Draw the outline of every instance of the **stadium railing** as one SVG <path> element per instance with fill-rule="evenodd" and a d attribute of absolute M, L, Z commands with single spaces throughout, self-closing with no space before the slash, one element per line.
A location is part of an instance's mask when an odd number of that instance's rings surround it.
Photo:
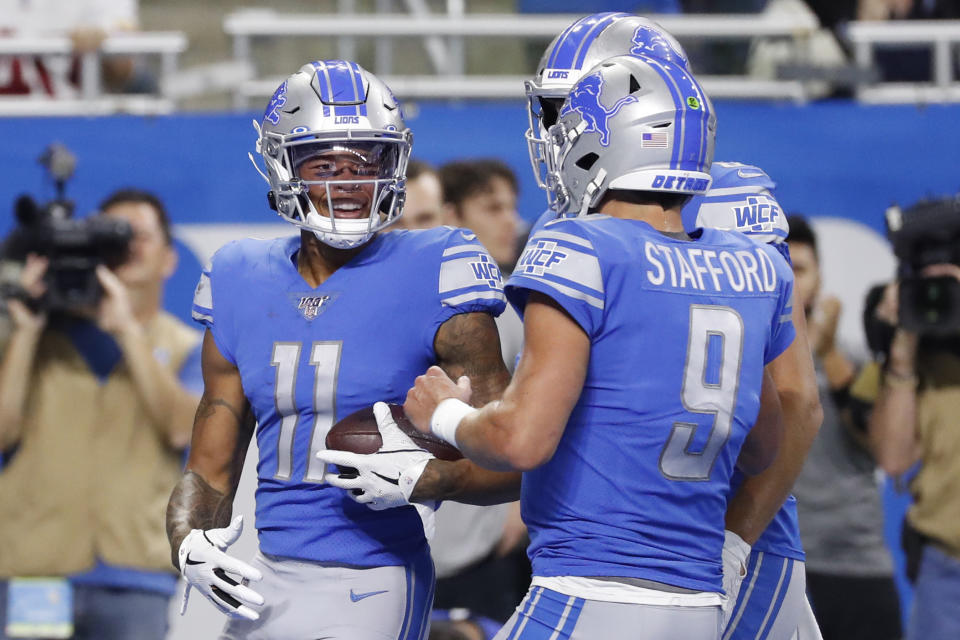
<path fill-rule="evenodd" d="M 187 39 L 184 33 L 176 31 L 164 32 L 136 32 L 111 35 L 105 38 L 98 50 L 79 55 L 79 86 L 75 97 L 37 95 L 0 97 L 0 115 L 61 115 L 72 114 L 93 115 L 122 112 L 135 113 L 165 113 L 175 110 L 175 102 L 161 93 L 157 95 L 118 95 L 105 93 L 101 81 L 101 59 L 106 56 L 159 56 L 158 85 L 162 87 L 166 79 L 176 73 L 180 54 L 187 49 Z M 0 38 L 0 56 L 37 56 L 59 59 L 67 64 L 74 54 L 70 38 L 63 36 L 47 36 L 25 37 L 14 36 Z"/>
<path fill-rule="evenodd" d="M 862 68 L 871 68 L 874 63 L 874 55 L 877 48 L 908 47 L 919 45 L 929 46 L 931 50 L 933 75 L 931 82 L 914 82 L 910 83 L 890 82 L 857 85 L 856 96 L 860 101 L 868 103 L 907 103 L 960 102 L 960 81 L 955 76 L 955 47 L 960 41 L 960 20 L 932 21 L 853 22 L 848 25 L 845 35 L 853 47 L 856 64 Z"/>
<path fill-rule="evenodd" d="M 515 98 L 522 95 L 523 81 L 529 76 L 478 75 L 465 73 L 464 39 L 475 37 L 549 40 L 581 16 L 561 14 L 466 14 L 454 12 L 430 14 L 422 8 L 410 14 L 369 14 L 355 15 L 333 14 L 281 14 L 269 9 L 247 9 L 231 13 L 224 19 L 224 30 L 232 38 L 234 61 L 255 68 L 251 44 L 256 38 L 337 37 L 339 56 L 350 59 L 358 38 L 376 38 L 374 72 L 381 76 L 398 95 L 408 98 Z M 652 16 L 679 39 L 747 41 L 761 37 L 805 39 L 818 28 L 816 21 L 769 15 L 683 15 Z M 766 98 L 802 101 L 806 98 L 802 82 L 791 80 L 765 80 L 743 75 L 698 77 L 711 97 Z M 433 70 L 432 74 L 412 75 L 392 74 L 393 37 L 423 38 Z M 246 108 L 252 98 L 260 99 L 271 94 L 283 79 L 254 77 L 237 83 L 234 93 L 235 108 Z"/>

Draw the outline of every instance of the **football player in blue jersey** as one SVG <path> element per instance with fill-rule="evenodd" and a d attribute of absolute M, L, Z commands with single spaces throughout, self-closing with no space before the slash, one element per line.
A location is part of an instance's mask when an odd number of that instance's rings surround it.
<path fill-rule="evenodd" d="M 797 631 L 802 639 L 820 637 L 804 592 L 803 552 L 799 540 L 795 503 L 788 495 L 818 429 L 822 416 L 802 310 L 794 310 L 797 339 L 769 366 L 785 416 L 786 432 L 780 455 L 764 473 L 742 481 L 738 475 L 733 482 L 739 486 L 729 501 L 724 563 L 725 616 L 735 613 L 736 623 L 729 625 L 724 640 L 738 640 L 757 637 L 772 640 L 789 640 Z M 653 21 L 623 13 L 600 13 L 580 19 L 554 39 L 541 60 L 536 77 L 527 83 L 530 123 L 526 136 L 537 183 L 548 191 L 549 207 L 532 228 L 531 236 L 557 218 L 556 203 L 548 188 L 546 130 L 556 121 L 563 99 L 585 70 L 611 56 L 628 53 L 670 61 L 687 69 L 687 58 L 680 44 Z M 691 231 L 700 226 L 736 229 L 785 253 L 786 220 L 772 193 L 773 183 L 761 169 L 737 163 L 716 163 L 709 169 L 713 182 L 708 193 L 695 196 L 683 209 L 684 228 Z M 450 498 L 459 500 L 463 469 L 444 469 L 451 465 L 433 464 L 411 494 L 416 499 Z M 349 487 L 389 491 L 373 473 L 376 463 L 370 461 L 359 479 L 330 481 Z M 663 143 L 661 132 L 652 131 L 640 142 L 650 148 Z M 739 595 L 741 580 L 750 587 Z"/>
<path fill-rule="evenodd" d="M 725 589 L 729 595 L 724 608 L 730 621 L 723 640 L 790 640 L 799 625 L 800 638 L 820 637 L 805 592 L 804 556 L 799 537 L 795 501 L 789 493 L 818 430 L 822 415 L 813 364 L 807 341 L 803 309 L 793 310 L 797 339 L 770 367 L 783 409 L 787 429 L 781 453 L 769 470 L 744 482 L 737 476 L 727 515 L 728 543 L 725 549 Z M 557 36 L 546 50 L 534 78 L 526 83 L 530 122 L 526 136 L 532 165 L 539 184 L 546 188 L 546 131 L 556 120 L 560 104 L 568 91 L 587 69 L 612 56 L 626 54 L 663 58 L 689 69 L 687 57 L 680 44 L 654 21 L 621 13 L 602 13 L 584 17 Z M 715 162 L 710 170 L 712 183 L 708 193 L 695 196 L 683 209 L 684 228 L 691 231 L 698 227 L 735 229 L 762 243 L 770 243 L 786 256 L 786 216 L 773 195 L 774 182 L 758 167 L 729 162 Z M 550 207 L 533 225 L 531 236 L 557 216 L 553 199 L 548 197 Z M 661 143 L 655 131 L 650 133 L 646 144 Z M 739 596 L 741 580 L 752 587 Z"/>
<path fill-rule="evenodd" d="M 330 60 L 306 64 L 279 86 L 258 126 L 257 148 L 264 161 L 272 208 L 299 229 L 299 235 L 268 241 L 247 239 L 221 247 L 203 272 L 195 296 L 193 314 L 206 328 L 202 353 L 205 390 L 196 416 L 187 470 L 170 498 L 167 519 L 173 562 L 189 583 L 229 616 L 222 638 L 426 638 L 434 575 L 425 535 L 431 513 L 428 507 L 373 511 L 323 482 L 325 465 L 314 455 L 324 447 L 326 433 L 337 420 L 380 399 L 400 401 L 418 373 L 434 363 L 453 376 L 467 375 L 477 383 L 480 403 L 497 397 L 510 377 L 502 363 L 494 318 L 505 306 L 500 275 L 488 253 L 469 231 L 444 227 L 421 231 L 382 232 L 401 214 L 412 135 L 388 86 L 353 62 Z M 255 422 L 258 451 L 256 506 L 259 553 L 248 563 L 225 553 L 241 532 L 241 517 L 231 519 L 231 504 Z M 412 485 L 431 457 L 413 447 L 395 453 L 386 440 L 384 458 L 409 471 Z"/>
<path fill-rule="evenodd" d="M 524 314 L 525 344 L 519 367 L 500 401 L 478 410 L 466 404 L 472 395 L 469 378 L 454 381 L 434 367 L 409 392 L 404 409 L 420 430 L 431 430 L 488 468 L 524 470 L 522 493 L 524 519 L 530 529 L 534 577 L 529 594 L 497 638 L 720 638 L 721 629 L 721 551 L 724 545 L 724 513 L 735 464 L 748 473 L 761 472 L 776 456 L 781 418 L 777 396 L 765 368 L 792 344 L 791 300 L 792 272 L 776 250 L 735 233 L 700 228 L 689 236 L 682 230 L 681 207 L 691 195 L 707 191 L 715 130 L 713 106 L 685 68 L 661 59 L 639 55 L 612 58 L 595 67 L 575 86 L 548 133 L 547 178 L 558 212 L 577 216 L 553 221 L 531 237 L 507 287 L 507 296 Z M 644 144 L 651 132 L 666 133 L 666 144 Z"/>

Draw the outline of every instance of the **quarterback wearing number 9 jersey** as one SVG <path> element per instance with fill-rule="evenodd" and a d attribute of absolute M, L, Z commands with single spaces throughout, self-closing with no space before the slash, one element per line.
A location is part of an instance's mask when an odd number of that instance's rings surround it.
<path fill-rule="evenodd" d="M 308 63 L 279 87 L 259 125 L 258 147 L 265 162 L 272 206 L 301 233 L 288 239 L 235 241 L 219 250 L 203 273 L 195 295 L 193 314 L 206 328 L 203 356 L 205 391 L 195 423 L 190 460 L 168 508 L 168 529 L 175 563 L 192 586 L 231 617 L 221 638 L 330 638 L 423 640 L 426 636 L 433 589 L 433 570 L 424 533 L 433 514 L 426 506 L 372 511 L 323 481 L 325 466 L 314 454 L 323 449 L 327 432 L 338 419 L 381 400 L 400 401 L 418 372 L 435 363 L 454 375 L 481 376 L 491 399 L 503 389 L 509 376 L 502 363 L 494 318 L 505 306 L 500 275 L 492 259 L 470 231 L 445 227 L 422 231 L 381 232 L 401 214 L 411 137 L 393 95 L 381 81 L 352 62 L 335 60 Z M 223 553 L 239 534 L 241 520 L 230 521 L 230 505 L 255 419 L 258 450 L 256 507 L 259 553 L 248 563 Z M 398 452 L 413 461 L 426 452 Z"/>
<path fill-rule="evenodd" d="M 645 56 L 619 56 L 592 68 L 573 88 L 548 133 L 548 181 L 559 212 L 575 216 L 550 222 L 532 236 L 507 285 L 507 297 L 524 315 L 524 350 L 517 370 L 501 401 L 476 411 L 463 404 L 470 388 L 431 369 L 410 391 L 404 408 L 417 426 L 455 443 L 470 458 L 494 468 L 523 470 L 522 511 L 531 536 L 529 552 L 534 572 L 530 591 L 497 640 L 527 640 L 535 638 L 689 640 L 719 638 L 721 630 L 721 552 L 724 542 L 724 513 L 734 466 L 756 474 L 774 459 L 781 425 L 779 408 L 764 367 L 789 347 L 795 335 L 790 316 L 792 273 L 779 252 L 739 234 L 710 229 L 684 234 L 680 210 L 687 197 L 708 191 L 715 127 L 712 105 L 691 75 L 678 64 Z M 664 134 L 665 145 L 642 144 L 652 132 Z"/>

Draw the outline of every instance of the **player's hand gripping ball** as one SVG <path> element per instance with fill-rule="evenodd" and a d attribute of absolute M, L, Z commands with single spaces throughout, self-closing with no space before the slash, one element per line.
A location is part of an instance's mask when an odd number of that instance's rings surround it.
<path fill-rule="evenodd" d="M 412 504 L 410 499 L 427 464 L 433 459 L 454 460 L 461 458 L 461 453 L 445 442 L 430 435 L 417 432 L 404 414 L 400 406 L 376 403 L 372 409 L 366 409 L 352 414 L 333 427 L 326 438 L 327 449 L 317 452 L 316 457 L 328 464 L 336 465 L 338 473 L 328 471 L 324 475 L 325 482 L 348 491 L 354 500 L 377 511 Z M 425 510 L 432 519 L 432 512 L 436 505 L 414 504 L 418 511 Z M 425 523 L 425 532 L 432 528 Z"/>
<path fill-rule="evenodd" d="M 326 449 L 342 450 L 360 454 L 373 454 L 378 452 L 383 444 L 381 433 L 372 406 L 354 412 L 336 423 L 326 435 Z M 459 450 L 436 436 L 419 432 L 403 411 L 403 406 L 396 404 L 388 404 L 393 418 L 400 430 L 412 440 L 415 446 L 425 450 L 440 460 L 455 461 L 463 457 Z M 348 469 L 341 469 L 341 473 L 347 473 Z"/>

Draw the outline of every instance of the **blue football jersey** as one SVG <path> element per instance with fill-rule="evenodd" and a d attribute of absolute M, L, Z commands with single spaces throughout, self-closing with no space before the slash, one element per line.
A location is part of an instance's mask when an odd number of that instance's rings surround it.
<path fill-rule="evenodd" d="M 540 215 L 531 227 L 528 235 L 531 237 L 545 226 L 547 223 L 557 219 L 557 213 L 550 209 L 547 209 Z"/>
<path fill-rule="evenodd" d="M 789 231 L 785 213 L 773 195 L 775 183 L 763 170 L 755 166 L 734 162 L 714 162 L 710 171 L 712 182 L 707 194 L 695 196 L 687 203 L 682 212 L 684 228 L 690 231 L 698 227 L 737 230 L 762 243 L 783 243 Z"/>
<path fill-rule="evenodd" d="M 256 523 L 262 552 L 279 556 L 359 566 L 401 565 L 409 555 L 424 552 L 426 543 L 421 523 L 412 506 L 375 512 L 321 481 L 325 466 L 313 454 L 325 447 L 325 435 L 336 421 L 377 401 L 402 402 L 416 377 L 436 362 L 433 341 L 439 325 L 456 314 L 478 311 L 498 315 L 506 308 L 500 273 L 490 256 L 470 231 L 445 227 L 421 231 L 398 231 L 378 234 L 363 250 L 316 288 L 310 288 L 297 271 L 295 254 L 300 248 L 299 236 L 265 241 L 249 239 L 231 243 L 220 249 L 202 275 L 193 303 L 193 317 L 208 327 L 221 353 L 238 367 L 246 394 L 258 421 L 256 436 L 259 449 Z"/>
<path fill-rule="evenodd" d="M 529 291 L 538 291 L 556 300 L 591 339 L 590 361 L 584 387 L 552 460 L 523 476 L 522 508 L 531 536 L 529 551 L 536 576 L 609 576 L 642 578 L 696 590 L 720 591 L 724 516 L 735 462 L 745 437 L 757 418 L 764 366 L 786 349 L 795 337 L 790 312 L 793 275 L 787 264 L 773 248 L 755 243 L 741 234 L 706 229 L 696 233 L 693 241 L 678 240 L 659 233 L 644 222 L 594 215 L 552 221 L 532 236 L 505 288 L 509 300 L 522 313 Z"/>
<path fill-rule="evenodd" d="M 776 184 L 763 170 L 755 166 L 734 162 L 714 162 L 711 168 L 712 184 L 707 194 L 693 197 L 682 210 L 683 226 L 689 233 L 700 227 L 738 230 L 757 242 L 770 244 L 790 263 L 789 249 L 785 239 L 789 231 L 785 215 L 773 193 Z M 791 495 L 753 546 L 756 550 L 802 560 L 804 556 L 799 530 L 795 497 Z M 548 208 L 538 217 L 530 231 L 531 237 L 558 216 Z M 740 486 L 744 477 L 737 471 L 733 476 L 732 490 Z"/>

